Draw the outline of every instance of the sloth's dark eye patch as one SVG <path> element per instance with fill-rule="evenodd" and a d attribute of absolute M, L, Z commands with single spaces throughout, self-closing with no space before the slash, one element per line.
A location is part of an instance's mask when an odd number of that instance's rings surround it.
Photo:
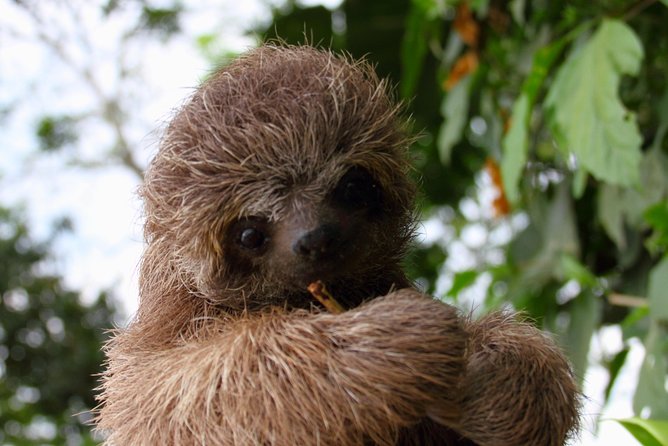
<path fill-rule="evenodd" d="M 333 191 L 333 198 L 336 204 L 344 208 L 352 210 L 359 210 L 366 209 L 372 212 L 377 212 L 381 209 L 382 201 L 382 191 L 380 186 L 366 169 L 359 167 L 352 167 L 343 176 Z"/>

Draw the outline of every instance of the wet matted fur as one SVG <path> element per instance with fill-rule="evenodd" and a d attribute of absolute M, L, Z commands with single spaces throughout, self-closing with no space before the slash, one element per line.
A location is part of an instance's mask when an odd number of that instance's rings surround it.
<path fill-rule="evenodd" d="M 105 349 L 108 358 L 96 421 L 111 445 L 472 445 L 561 445 L 577 426 L 578 396 L 569 365 L 555 344 L 538 330 L 508 314 L 497 314 L 472 322 L 455 309 L 412 290 L 399 264 L 414 231 L 414 188 L 408 177 L 408 128 L 384 81 L 378 79 L 368 64 L 308 47 L 264 46 L 249 52 L 212 75 L 175 115 L 150 166 L 141 193 L 145 203 L 145 249 L 140 272 L 140 306 L 130 327 L 118 331 Z M 320 278 L 349 310 L 341 314 L 322 313 L 306 291 L 307 283 Z"/>

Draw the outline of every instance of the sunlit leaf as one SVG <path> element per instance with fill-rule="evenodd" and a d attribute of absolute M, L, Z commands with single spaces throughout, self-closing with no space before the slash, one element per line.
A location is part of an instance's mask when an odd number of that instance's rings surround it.
<path fill-rule="evenodd" d="M 468 121 L 469 96 L 470 92 L 471 76 L 468 76 L 462 80 L 451 90 L 447 94 L 442 102 L 441 111 L 444 120 L 439 131 L 437 145 L 440 159 L 443 164 L 449 164 L 451 155 L 452 148 L 462 139 L 463 131 Z"/>
<path fill-rule="evenodd" d="M 632 30 L 622 22 L 615 20 L 604 20 L 599 28 L 587 43 L 572 54 L 561 67 L 546 99 L 546 103 L 551 112 L 551 124 L 561 149 L 576 156 L 579 164 L 597 178 L 611 183 L 629 186 L 639 184 L 639 165 L 641 158 L 640 145 L 642 141 L 634 116 L 628 112 L 619 99 L 617 92 L 622 74 L 637 74 L 643 55 L 642 44 Z"/>
<path fill-rule="evenodd" d="M 608 402 L 612 390 L 616 381 L 620 374 L 622 367 L 625 363 L 629 352 L 629 348 L 625 348 L 618 352 L 614 357 L 609 363 L 607 367 L 610 377 L 604 393 L 604 402 Z"/>
<path fill-rule="evenodd" d="M 668 446 L 668 421 L 662 420 L 635 418 L 615 420 L 624 426 L 639 442 L 645 446 Z"/>
<path fill-rule="evenodd" d="M 566 342 L 568 354 L 574 369 L 575 375 L 579 382 L 583 381 L 587 367 L 587 360 L 591 338 L 596 328 L 600 324 L 602 302 L 600 298 L 595 295 L 590 291 L 585 291 L 573 301 L 569 312 L 571 317 L 566 336 Z"/>
<path fill-rule="evenodd" d="M 564 38 L 554 43 L 537 51 L 534 57 L 532 68 L 522 86 L 522 93 L 513 105 L 510 128 L 502 140 L 503 155 L 501 165 L 504 188 L 507 198 L 511 203 L 516 204 L 519 200 L 519 182 L 527 160 L 528 142 L 528 137 L 531 114 L 535 100 L 551 67 L 558 56 L 562 51 L 566 41 Z"/>
<path fill-rule="evenodd" d="M 412 0 L 412 4 L 416 7 L 420 8 L 424 13 L 427 17 L 433 18 L 438 16 L 442 14 L 448 4 L 455 4 L 458 0 Z"/>
<path fill-rule="evenodd" d="M 668 250 L 668 202 L 661 202 L 651 207 L 645 212 L 644 217 L 645 221 L 652 227 L 653 233 L 649 240 L 647 242 L 649 248 L 655 251 Z"/>
<path fill-rule="evenodd" d="M 597 209 L 598 217 L 603 227 L 608 235 L 615 243 L 619 249 L 625 249 L 626 245 L 626 238 L 624 232 L 624 215 L 626 210 L 621 196 L 622 192 L 619 187 L 607 184 L 603 184 L 599 191 L 597 203 Z"/>
<path fill-rule="evenodd" d="M 668 331 L 665 326 L 653 319 L 647 336 L 644 341 L 645 351 L 645 357 L 641 367 L 633 403 L 634 412 L 640 414 L 647 414 L 650 418 L 664 419 L 668 420 L 668 392 L 666 388 L 666 377 L 668 373 L 668 365 L 666 361 L 668 354 Z M 649 315 L 653 316 L 651 310 Z"/>
<path fill-rule="evenodd" d="M 635 307 L 623 320 L 620 325 L 624 333 L 626 340 L 634 335 L 630 333 L 633 329 L 637 327 L 639 322 L 649 317 L 649 305 Z M 629 333 L 629 336 L 626 334 Z"/>
<path fill-rule="evenodd" d="M 565 182 L 558 186 L 555 196 L 551 201 L 547 203 L 540 201 L 533 203 L 530 210 L 531 224 L 513 240 L 510 246 L 510 257 L 522 268 L 521 279 L 522 283 L 528 286 L 542 286 L 551 279 L 564 280 L 560 276 L 562 256 L 567 254 L 576 258 L 579 256 L 580 248 L 575 225 L 572 197 L 570 196 L 568 184 Z"/>
<path fill-rule="evenodd" d="M 471 7 L 479 16 L 484 14 L 489 10 L 489 6 L 490 0 L 471 0 Z M 462 2 L 460 3 L 464 3 L 466 2 Z"/>
<path fill-rule="evenodd" d="M 663 198 L 668 190 L 668 180 L 665 173 L 668 172 L 668 159 L 659 145 L 653 147 L 644 154 L 640 166 L 640 188 L 627 188 L 624 192 L 624 206 L 626 207 L 627 223 L 637 226 L 643 222 L 643 215 L 649 206 L 653 205 Z"/>
<path fill-rule="evenodd" d="M 597 277 L 589 271 L 590 270 L 581 263 L 573 256 L 569 254 L 565 254 L 561 256 L 561 270 L 567 280 L 575 280 L 583 286 L 590 287 L 596 287 L 598 283 Z"/>
<path fill-rule="evenodd" d="M 509 8 L 512 16 L 515 21 L 520 25 L 524 25 L 526 20 L 525 18 L 525 14 L 526 0 L 510 0 L 509 4 Z"/>
<path fill-rule="evenodd" d="M 608 184 L 601 185 L 599 192 L 597 213 L 602 225 L 609 237 L 613 240 L 620 250 L 626 249 L 626 237 L 624 231 L 626 225 L 636 228 L 643 228 L 648 221 L 647 217 L 653 214 L 648 210 L 656 208 L 655 203 L 659 202 L 665 195 L 668 188 L 668 181 L 665 176 L 668 169 L 668 159 L 659 146 L 654 146 L 643 155 L 640 165 L 640 186 L 631 188 Z M 658 216 L 652 221 L 661 225 L 664 216 Z M 668 229 L 668 223 L 664 225 Z"/>
<path fill-rule="evenodd" d="M 462 138 L 464 128 L 468 120 L 469 98 L 469 88 L 471 84 L 471 76 L 467 76 L 452 89 L 448 93 L 443 99 L 441 106 L 441 114 L 443 117 L 443 123 L 438 133 L 437 147 L 439 156 L 443 164 L 449 164 L 452 149 Z"/>
<path fill-rule="evenodd" d="M 530 110 L 529 98 L 526 94 L 522 94 L 512 107 L 512 121 L 510 129 L 502 140 L 503 155 L 501 166 L 503 183 L 507 198 L 512 203 L 517 203 L 519 200 L 519 190 L 518 185 L 527 160 L 528 142 L 528 122 Z"/>
<path fill-rule="evenodd" d="M 663 260 L 652 269 L 649 276 L 649 280 L 648 295 L 651 314 L 653 319 L 661 320 L 668 323 L 668 255 Z"/>
<path fill-rule="evenodd" d="M 588 174 L 585 169 L 580 168 L 575 171 L 573 178 L 572 191 L 574 198 L 578 199 L 581 198 L 584 193 L 587 184 Z"/>
<path fill-rule="evenodd" d="M 458 297 L 459 293 L 463 290 L 469 287 L 474 284 L 479 274 L 479 272 L 472 270 L 455 273 L 453 283 L 450 289 L 446 294 L 454 298 Z"/>

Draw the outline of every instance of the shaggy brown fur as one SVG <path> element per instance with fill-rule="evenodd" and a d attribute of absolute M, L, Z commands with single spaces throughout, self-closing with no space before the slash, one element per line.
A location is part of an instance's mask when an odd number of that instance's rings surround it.
<path fill-rule="evenodd" d="M 103 384 L 97 423 L 112 445 L 325 445 L 398 444 L 561 445 L 577 424 L 577 393 L 567 361 L 550 340 L 527 324 L 500 313 L 472 323 L 453 308 L 404 287 L 410 286 L 399 264 L 414 227 L 413 187 L 408 178 L 406 126 L 383 81 L 378 80 L 370 66 L 306 47 L 262 47 L 246 54 L 209 78 L 175 116 L 148 171 L 142 193 L 145 202 L 147 246 L 141 267 L 140 304 L 135 320 L 107 345 L 108 365 Z M 337 315 L 320 312 L 306 290 L 307 283 L 320 278 L 350 311 Z"/>

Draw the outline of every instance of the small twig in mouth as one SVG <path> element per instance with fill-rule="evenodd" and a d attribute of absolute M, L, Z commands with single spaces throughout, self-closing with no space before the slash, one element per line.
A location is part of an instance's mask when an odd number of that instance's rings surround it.
<path fill-rule="evenodd" d="M 310 284 L 309 284 L 307 288 L 314 298 L 318 300 L 328 311 L 334 314 L 339 314 L 345 311 L 345 309 L 329 292 L 322 281 L 318 280 Z"/>

